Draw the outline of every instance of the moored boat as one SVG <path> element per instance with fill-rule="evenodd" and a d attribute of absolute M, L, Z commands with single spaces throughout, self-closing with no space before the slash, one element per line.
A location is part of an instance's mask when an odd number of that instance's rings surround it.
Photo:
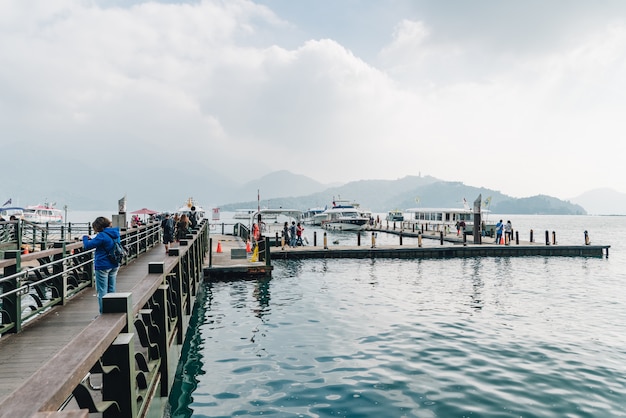
<path fill-rule="evenodd" d="M 33 223 L 63 223 L 63 214 L 61 210 L 56 208 L 52 205 L 46 203 L 44 204 L 27 206 L 27 207 L 23 209 L 23 220 Z"/>
<path fill-rule="evenodd" d="M 473 231 L 474 217 L 474 211 L 466 203 L 463 208 L 409 208 L 403 212 L 413 215 L 406 221 L 419 227 L 423 225 L 425 230 L 449 232 L 453 230 L 456 234 L 457 224 L 465 224 L 465 232 L 471 233 Z M 494 225 L 487 223 L 486 216 L 482 216 L 482 230 L 487 232 L 490 235 Z M 481 213 L 487 216 L 490 210 L 482 210 Z"/>
<path fill-rule="evenodd" d="M 395 210 L 389 211 L 386 217 L 386 220 L 391 222 L 395 222 L 399 221 L 400 222 L 404 221 L 404 216 L 403 212 L 397 209 Z"/>
<path fill-rule="evenodd" d="M 21 219 L 23 218 L 24 208 L 20 207 L 4 207 L 0 208 L 0 216 L 5 220 L 11 220 L 12 217 L 15 217 L 17 219 Z"/>
<path fill-rule="evenodd" d="M 321 222 L 321 226 L 326 229 L 344 231 L 358 231 L 366 229 L 369 224 L 369 218 L 363 215 L 363 213 L 356 207 L 352 205 L 335 205 L 322 213 L 325 217 Z"/>
<path fill-rule="evenodd" d="M 195 210 L 198 215 L 198 221 L 202 220 L 205 216 L 205 210 L 192 198 L 194 197 L 189 197 L 186 203 L 184 204 L 176 210 L 176 213 L 181 214 L 188 214 L 191 210 L 192 207 L 195 207 Z"/>

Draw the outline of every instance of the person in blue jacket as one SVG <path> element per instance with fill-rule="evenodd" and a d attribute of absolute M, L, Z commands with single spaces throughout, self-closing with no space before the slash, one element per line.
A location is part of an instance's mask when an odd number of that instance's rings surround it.
<path fill-rule="evenodd" d="M 119 268 L 118 264 L 109 260 L 108 253 L 113 249 L 114 241 L 120 241 L 120 232 L 118 227 L 112 227 L 111 221 L 105 217 L 97 217 L 92 223 L 92 227 L 97 234 L 93 239 L 88 236 L 83 236 L 83 245 L 85 250 L 90 250 L 95 248 L 94 259 L 94 264 L 97 294 L 99 305 L 99 312 L 102 313 L 102 299 L 105 294 L 115 292 L 116 290 L 116 278 Z"/>

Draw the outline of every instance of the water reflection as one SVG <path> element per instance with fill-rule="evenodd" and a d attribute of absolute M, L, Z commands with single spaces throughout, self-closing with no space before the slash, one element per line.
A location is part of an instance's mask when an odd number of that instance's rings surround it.
<path fill-rule="evenodd" d="M 256 281 L 255 286 L 253 292 L 254 297 L 258 303 L 258 308 L 253 309 L 254 315 L 263 321 L 265 315 L 269 314 L 270 310 L 269 308 L 271 296 L 270 293 L 270 286 L 271 278 L 266 279 L 261 279 Z"/>

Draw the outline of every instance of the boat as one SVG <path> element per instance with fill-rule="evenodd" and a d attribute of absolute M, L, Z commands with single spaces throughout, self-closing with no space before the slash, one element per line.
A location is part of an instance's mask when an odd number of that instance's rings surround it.
<path fill-rule="evenodd" d="M 461 222 L 465 222 L 465 232 L 470 234 L 473 230 L 474 218 L 474 211 L 465 203 L 463 208 L 413 208 L 405 209 L 404 212 L 412 215 L 407 221 L 421 228 L 426 231 L 443 231 L 446 233 L 457 230 L 456 225 Z M 482 217 L 483 225 L 483 230 L 490 231 L 496 226 L 487 223 L 486 216 Z M 482 210 L 481 213 L 487 215 L 490 210 Z"/>
<path fill-rule="evenodd" d="M 324 217 L 317 216 L 324 212 L 328 207 L 313 207 L 315 208 L 310 208 L 303 212 L 303 223 L 309 225 L 321 225 L 321 218 Z"/>
<path fill-rule="evenodd" d="M 234 215 L 233 214 L 233 219 L 237 219 L 246 220 L 250 219 L 250 216 L 258 209 L 236 209 Z"/>
<path fill-rule="evenodd" d="M 392 222 L 400 222 L 404 221 L 404 217 L 403 212 L 397 209 L 395 210 L 389 211 L 386 217 L 386 220 Z"/>
<path fill-rule="evenodd" d="M 51 205 L 46 203 L 44 204 L 28 206 L 23 209 L 23 220 L 33 223 L 63 223 L 63 214 L 61 210 L 54 207 L 54 204 Z"/>
<path fill-rule="evenodd" d="M 196 213 L 198 214 L 198 221 L 201 221 L 205 216 L 205 210 L 192 198 L 194 197 L 189 197 L 185 203 L 175 211 L 175 213 L 182 214 L 188 214 L 191 210 L 191 208 L 195 206 Z"/>
<path fill-rule="evenodd" d="M 358 231 L 366 229 L 369 225 L 370 217 L 366 215 L 368 212 L 359 208 L 359 204 L 345 200 L 337 199 L 333 201 L 333 206 L 316 216 L 322 227 L 329 230 L 350 231 Z"/>
<path fill-rule="evenodd" d="M 3 207 L 1 208 L 0 209 L 0 216 L 6 221 L 10 220 L 12 216 L 18 219 L 22 219 L 23 218 L 24 208 L 20 207 Z"/>

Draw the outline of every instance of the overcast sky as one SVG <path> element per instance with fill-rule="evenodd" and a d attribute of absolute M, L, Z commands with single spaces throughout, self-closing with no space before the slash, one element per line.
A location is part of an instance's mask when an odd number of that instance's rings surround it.
<path fill-rule="evenodd" d="M 0 116 L 2 149 L 24 142 L 49 158 L 60 152 L 77 156 L 126 150 L 106 164 L 138 163 L 138 151 L 145 157 L 204 164 L 241 182 L 282 168 L 325 183 L 369 179 L 392 179 L 419 174 L 495 189 L 515 197 L 545 194 L 565 199 L 605 186 L 626 194 L 626 1 L 377 0 L 226 0 L 222 1 L 0 0 Z"/>

